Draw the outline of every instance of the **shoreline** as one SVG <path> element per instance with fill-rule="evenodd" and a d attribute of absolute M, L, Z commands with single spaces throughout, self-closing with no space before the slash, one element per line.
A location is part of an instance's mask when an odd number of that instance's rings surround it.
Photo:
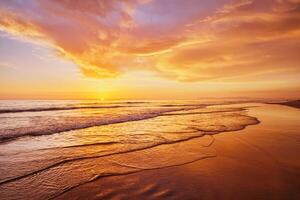
<path fill-rule="evenodd" d="M 249 104 L 214 105 L 201 110 L 189 111 L 178 111 L 160 117 L 142 121 L 112 125 L 108 127 L 101 127 L 90 128 L 83 132 L 70 132 L 53 136 L 48 135 L 35 138 L 40 140 L 40 148 L 37 140 L 33 143 L 36 147 L 30 147 L 25 160 L 15 168 L 14 160 L 23 159 L 24 155 L 14 153 L 19 152 L 15 148 L 22 144 L 30 145 L 31 138 L 26 138 L 7 144 L 7 158 L 8 164 L 6 164 L 4 155 L 2 162 L 2 170 L 9 169 L 4 175 L 0 187 L 0 196 L 10 199 L 114 199 L 209 199 L 287 199 L 297 199 L 297 188 L 300 184 L 300 162 L 297 155 L 300 150 L 298 143 L 300 126 L 299 110 L 294 108 L 275 104 L 247 103 Z M 114 143 L 107 146 L 87 146 L 83 144 L 75 148 L 64 148 L 54 145 L 47 149 L 42 148 L 54 137 L 56 142 L 60 138 L 70 140 L 78 135 L 81 139 L 86 134 L 103 133 L 108 128 L 117 132 L 106 132 L 107 136 L 118 134 L 119 129 L 127 135 L 140 133 L 143 129 L 154 135 L 147 138 L 147 134 L 124 143 Z M 40 163 L 33 164 L 39 158 L 43 160 L 45 156 L 50 160 Z M 71 152 L 70 156 L 65 158 L 56 156 L 58 152 L 64 156 Z M 149 146 L 152 140 L 154 146 Z M 51 155 L 56 160 L 51 161 Z M 123 149 L 128 152 L 119 152 Z"/>
<path fill-rule="evenodd" d="M 262 122 L 255 126 L 247 126 L 247 128 L 240 131 L 227 132 L 214 135 L 215 140 L 210 147 L 216 150 L 216 156 L 209 159 L 200 160 L 192 163 L 165 169 L 158 169 L 133 173 L 134 174 L 103 178 L 78 187 L 58 197 L 57 199 L 76 198 L 80 199 L 84 197 L 91 199 L 96 199 L 95 196 L 106 198 L 116 199 L 129 196 L 133 199 L 233 199 L 299 199 L 299 194 L 298 189 L 300 185 L 300 174 L 296 171 L 299 169 L 300 163 L 297 154 L 300 149 L 296 146 L 295 141 L 292 137 L 299 137 L 296 130 L 293 131 L 294 136 L 285 135 L 288 139 L 282 140 L 282 131 L 275 131 L 277 126 L 282 128 L 286 123 L 289 124 L 289 120 L 279 117 L 273 119 L 272 113 L 268 113 L 269 110 L 279 114 L 286 109 L 276 105 L 264 106 L 266 107 L 251 108 L 248 115 L 256 117 Z M 296 114 L 299 112 L 290 107 L 288 112 Z M 273 123 L 276 123 L 274 129 L 268 130 Z M 108 188 L 112 186 L 116 187 L 113 192 Z M 288 151 L 289 156 L 285 155 Z"/>

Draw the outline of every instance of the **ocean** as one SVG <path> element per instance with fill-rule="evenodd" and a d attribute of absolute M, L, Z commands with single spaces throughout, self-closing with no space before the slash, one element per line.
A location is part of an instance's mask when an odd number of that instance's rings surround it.
<path fill-rule="evenodd" d="M 260 123 L 257 119 L 247 114 L 247 108 L 255 105 L 245 103 L 236 107 L 232 100 L 172 101 L 65 101 L 54 100 L 50 101 L 43 100 L 38 101 L 0 101 L 0 196 L 10 199 L 49 199 L 57 197 L 79 186 L 103 177 L 121 175 L 146 170 L 157 169 L 186 164 L 199 160 L 216 156 L 216 152 L 210 148 L 214 141 L 213 135 L 217 133 L 240 130 L 249 125 L 254 125 Z M 199 139 L 199 143 L 190 145 L 191 150 L 179 152 L 177 150 L 187 148 L 181 144 L 192 139 Z"/>

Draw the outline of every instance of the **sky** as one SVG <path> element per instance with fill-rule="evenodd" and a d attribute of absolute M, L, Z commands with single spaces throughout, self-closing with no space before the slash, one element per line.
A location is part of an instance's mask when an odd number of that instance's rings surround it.
<path fill-rule="evenodd" d="M 135 0 L 0 0 L 0 99 L 196 99 L 214 97 L 288 98 L 293 99 L 300 98 L 300 0 Z"/>

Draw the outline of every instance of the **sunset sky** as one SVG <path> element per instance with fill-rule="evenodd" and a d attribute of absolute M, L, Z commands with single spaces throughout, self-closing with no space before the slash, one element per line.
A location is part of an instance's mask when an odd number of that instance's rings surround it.
<path fill-rule="evenodd" d="M 0 0 L 0 99 L 7 99 L 128 99 L 195 99 L 207 97 L 248 97 L 271 98 L 300 98 L 300 0 L 84 0 Z"/>

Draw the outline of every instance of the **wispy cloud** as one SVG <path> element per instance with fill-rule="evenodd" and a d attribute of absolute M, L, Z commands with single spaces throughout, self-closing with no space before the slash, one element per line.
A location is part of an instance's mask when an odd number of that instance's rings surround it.
<path fill-rule="evenodd" d="M 5 62 L 0 62 L 0 69 L 15 69 L 14 64 Z"/>

